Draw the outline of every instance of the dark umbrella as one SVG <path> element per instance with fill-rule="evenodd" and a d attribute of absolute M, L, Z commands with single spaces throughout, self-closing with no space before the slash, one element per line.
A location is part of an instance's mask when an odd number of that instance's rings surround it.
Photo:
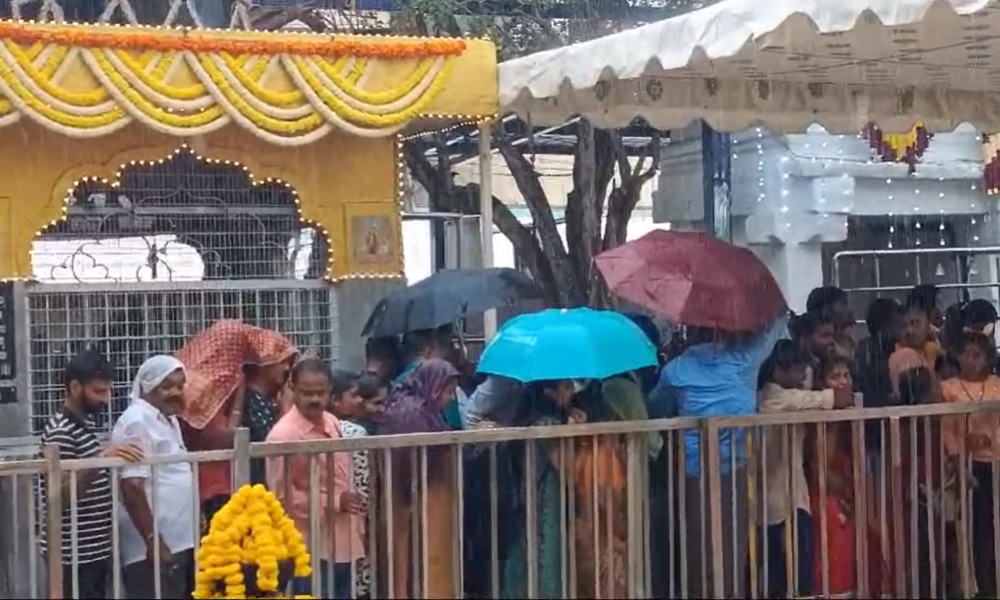
<path fill-rule="evenodd" d="M 756 331 L 787 311 L 785 300 L 769 269 L 748 249 L 725 242 L 701 232 L 676 232 L 656 230 L 638 239 L 600 254 L 594 260 L 612 292 L 678 324 L 716 328 L 731 331 Z"/>
<path fill-rule="evenodd" d="M 531 278 L 517 270 L 506 268 L 486 269 L 454 269 L 442 270 L 415 284 L 386 296 L 376 305 L 362 331 L 363 336 L 381 337 L 434 328 L 454 322 L 469 315 L 479 314 L 491 309 L 511 304 L 520 299 L 542 298 L 542 292 Z"/>

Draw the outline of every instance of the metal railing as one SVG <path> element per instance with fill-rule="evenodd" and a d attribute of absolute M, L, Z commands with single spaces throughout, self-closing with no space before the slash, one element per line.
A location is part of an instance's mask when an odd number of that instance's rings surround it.
<path fill-rule="evenodd" d="M 990 264 L 985 265 L 992 274 L 1000 270 L 1000 246 L 979 246 L 975 247 L 958 247 L 854 250 L 836 252 L 833 257 L 832 284 L 841 288 L 850 295 L 870 298 L 903 293 L 913 288 L 913 282 L 900 280 L 894 284 L 887 284 L 885 274 L 898 278 L 903 272 L 917 284 L 932 283 L 946 294 L 954 293 L 960 296 L 946 298 L 947 303 L 964 299 L 961 295 L 984 291 L 990 292 L 994 297 L 1000 290 L 1000 284 L 993 275 L 972 280 L 970 263 L 979 256 Z M 943 278 L 944 273 L 930 281 L 925 281 L 929 271 L 933 273 L 933 264 L 922 264 L 931 260 L 947 262 L 949 275 Z M 860 279 L 870 281 L 870 285 L 855 285 L 850 281 L 852 273 L 850 269 L 870 275 Z M 896 260 L 895 264 L 887 265 L 883 263 Z"/>
<path fill-rule="evenodd" d="M 1000 424 L 1000 402 L 753 415 L 742 417 L 614 422 L 250 445 L 241 430 L 233 450 L 146 457 L 153 472 L 178 462 L 191 463 L 194 479 L 191 518 L 195 555 L 204 525 L 196 480 L 207 462 L 229 461 L 235 485 L 249 481 L 253 459 L 267 461 L 270 474 L 284 472 L 284 485 L 274 490 L 289 509 L 292 491 L 305 495 L 295 514 L 313 553 L 312 590 L 319 590 L 325 577 L 342 582 L 346 571 L 320 562 L 325 555 L 318 541 L 337 547 L 338 528 L 323 536 L 330 524 L 348 518 L 326 499 L 325 481 L 337 478 L 332 456 L 349 452 L 353 460 L 368 458 L 367 508 L 346 531 L 363 530 L 361 548 L 347 547 L 347 557 L 365 555 L 368 564 L 349 560 L 351 598 L 364 593 L 356 574 L 367 567 L 370 577 L 369 597 L 582 598 L 617 597 L 970 597 L 995 594 L 1000 585 L 994 557 L 1000 553 L 1000 462 L 974 460 L 966 432 Z M 72 562 L 59 543 L 43 554 L 37 542 L 69 534 L 71 555 L 78 550 L 80 474 L 91 469 L 109 470 L 113 498 L 120 495 L 119 471 L 127 465 L 118 459 L 59 460 L 56 450 L 46 447 L 43 458 L 0 461 L 0 481 L 14 490 L 15 513 L 4 516 L 0 536 L 10 536 L 9 522 L 22 529 L 5 564 L 18 588 L 0 591 L 6 597 L 54 598 L 81 593 L 78 570 L 65 583 L 63 565 Z M 124 597 L 121 519 L 124 508 L 113 503 L 110 597 Z M 155 596 L 172 575 L 154 561 Z M 159 506 L 154 482 L 150 509 L 155 516 L 176 508 Z M 799 469 L 804 462 L 813 474 L 804 490 Z M 845 467 L 837 471 L 828 455 L 841 460 Z M 69 499 L 62 495 L 63 478 L 68 478 Z"/>

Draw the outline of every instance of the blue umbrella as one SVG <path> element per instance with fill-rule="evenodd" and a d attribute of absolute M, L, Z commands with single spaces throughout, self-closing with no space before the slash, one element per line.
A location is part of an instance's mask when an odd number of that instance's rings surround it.
<path fill-rule="evenodd" d="M 479 372 L 503 376 L 525 382 L 564 379 L 602 379 L 616 374 L 658 364 L 656 350 L 642 330 L 621 313 L 581 309 L 552 309 L 518 316 L 508 321 L 482 353 L 478 366 Z"/>

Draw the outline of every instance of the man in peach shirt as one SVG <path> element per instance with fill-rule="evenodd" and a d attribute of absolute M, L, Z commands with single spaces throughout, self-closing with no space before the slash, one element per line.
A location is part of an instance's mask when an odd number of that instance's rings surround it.
<path fill-rule="evenodd" d="M 310 539 L 310 504 L 309 499 L 310 455 L 304 454 L 267 458 L 267 478 L 270 488 L 278 497 L 308 543 L 311 553 L 320 558 L 322 589 L 318 596 L 322 598 L 351 598 L 352 565 L 366 554 L 362 540 L 364 505 L 362 497 L 352 489 L 352 464 L 350 451 L 335 454 L 332 470 L 327 464 L 328 454 L 318 455 L 320 487 L 319 513 L 321 540 Z M 292 386 L 294 405 L 274 426 L 267 438 L 267 442 L 282 442 L 333 439 L 340 438 L 338 421 L 327 409 L 331 398 L 332 378 L 329 367 L 320 360 L 311 358 L 300 361 L 292 372 Z M 297 594 L 311 593 L 309 589 L 296 589 Z M 332 503 L 333 519 L 329 518 Z M 327 480 L 332 471 L 333 481 Z"/>

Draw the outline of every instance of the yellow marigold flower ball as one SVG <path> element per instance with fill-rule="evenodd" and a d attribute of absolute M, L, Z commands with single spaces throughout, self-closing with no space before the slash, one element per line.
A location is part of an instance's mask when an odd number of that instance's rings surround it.
<path fill-rule="evenodd" d="M 259 485 L 242 487 L 234 493 L 229 502 L 219 510 L 210 522 L 209 532 L 204 536 L 197 557 L 199 566 L 194 597 L 199 598 L 220 598 L 216 585 L 224 585 L 225 598 L 246 598 L 246 584 L 243 573 L 243 565 L 257 565 L 256 585 L 269 598 L 283 597 L 274 594 L 279 584 L 279 561 L 293 560 L 295 577 L 307 577 L 311 575 L 310 558 L 302 536 L 274 494 Z M 295 597 L 308 598 L 313 596 L 304 595 Z"/>
<path fill-rule="evenodd" d="M 264 592 L 272 592 L 277 590 L 278 586 L 278 581 L 277 577 L 268 577 L 266 578 L 262 577 L 258 577 L 257 585 L 260 590 Z"/>

